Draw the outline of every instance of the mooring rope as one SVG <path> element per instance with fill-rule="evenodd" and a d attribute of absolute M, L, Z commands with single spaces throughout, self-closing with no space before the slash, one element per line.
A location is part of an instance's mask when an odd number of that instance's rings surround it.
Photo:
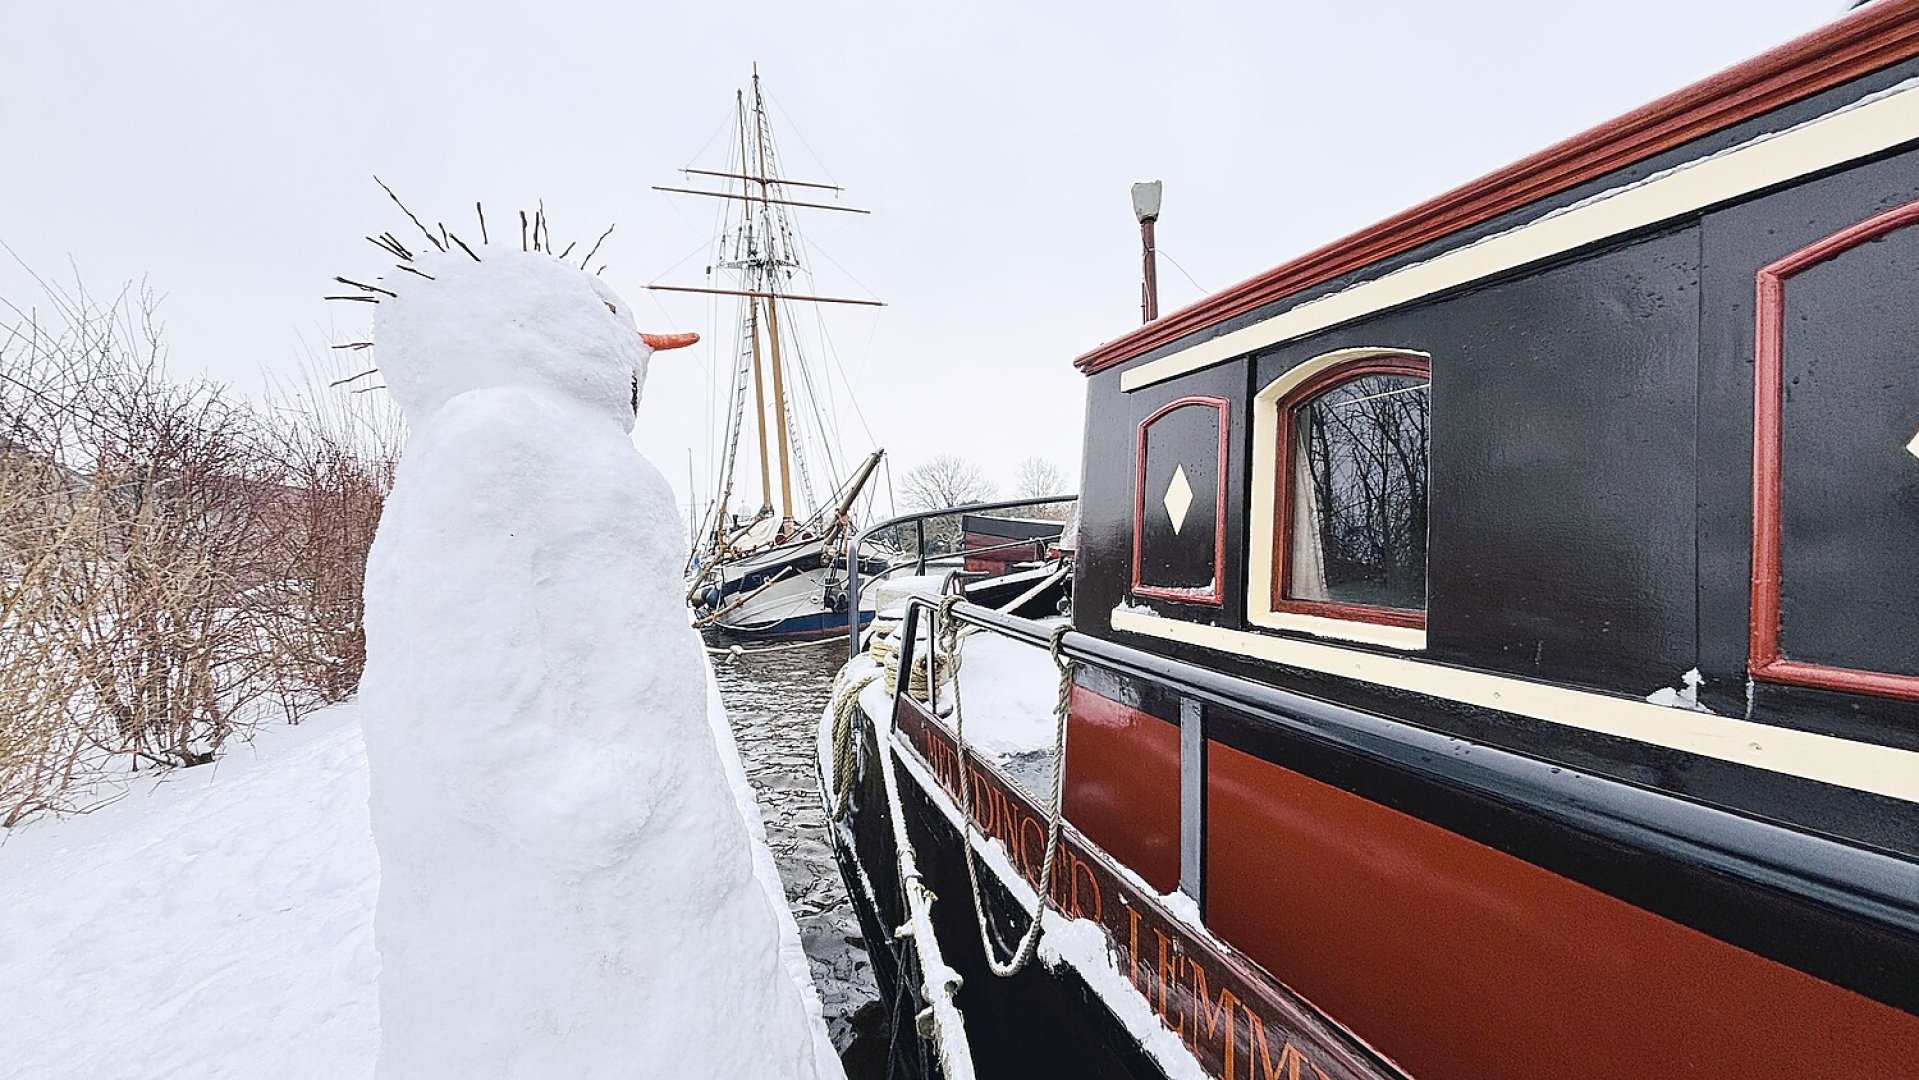
<path fill-rule="evenodd" d="M 990 970 L 999 978 L 1019 974 L 1035 955 L 1048 907 L 1062 821 L 1066 741 L 1073 665 L 1060 651 L 1069 623 L 1053 629 L 1048 652 L 1058 673 L 1054 713 L 1056 728 L 1053 749 L 1054 777 L 1038 891 L 1038 906 L 1011 959 L 1001 961 L 991 935 L 977 873 L 974 839 L 972 795 L 959 684 L 960 640 L 978 628 L 960 626 L 953 609 L 965 597 L 956 595 L 942 599 L 931 641 L 905 678 L 907 693 L 935 708 L 938 683 L 950 685 L 960 780 L 961 827 L 969 886 L 982 946 Z M 972 1080 L 974 1071 L 963 1019 L 955 999 L 962 977 L 944 962 L 930 919 L 934 894 L 922 882 L 905 819 L 889 736 L 879 731 L 880 770 L 908 920 L 894 931 L 897 938 L 911 938 L 921 974 L 921 997 L 928 1005 L 915 1017 L 918 1033 L 933 1043 L 946 1080 Z M 836 686 L 831 702 L 832 773 L 829 793 L 832 818 L 845 814 L 855 770 L 854 722 L 863 690 L 882 678 L 899 687 L 900 644 L 895 636 L 898 623 L 876 619 L 867 653 L 879 667 Z"/>
<path fill-rule="evenodd" d="M 880 769 L 896 851 L 898 869 L 907 908 L 908 920 L 895 931 L 895 937 L 910 937 L 920 963 L 922 998 L 928 1005 L 915 1019 L 919 1034 L 935 1042 L 943 1075 L 949 1080 L 973 1080 L 974 1070 L 963 1018 L 954 998 L 963 980 L 958 972 L 945 963 L 933 927 L 930 910 L 935 895 L 922 882 L 906 821 L 892 754 L 882 740 L 880 751 Z"/>
<path fill-rule="evenodd" d="M 1042 864 L 1039 872 L 1037 906 L 1031 922 L 1010 960 L 1000 961 L 990 933 L 978 880 L 973 844 L 972 778 L 968 769 L 968 749 L 964 734 L 964 711 L 961 703 L 958 642 L 961 636 L 952 609 L 963 597 L 949 596 L 940 604 L 938 640 L 950 655 L 954 673 L 951 683 L 953 698 L 952 712 L 958 761 L 964 858 L 981 942 L 990 969 L 997 977 L 1012 977 L 1024 968 L 1036 950 L 1045 913 L 1050 904 L 1051 884 L 1062 818 L 1066 739 L 1072 681 L 1071 661 L 1061 654 L 1061 643 L 1071 624 L 1056 626 L 1050 638 L 1049 654 L 1059 674 L 1054 711 L 1056 729 L 1053 752 L 1054 775 Z"/>

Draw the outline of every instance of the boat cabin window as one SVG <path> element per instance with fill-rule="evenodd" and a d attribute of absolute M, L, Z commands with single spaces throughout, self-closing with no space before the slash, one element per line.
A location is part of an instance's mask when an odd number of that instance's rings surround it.
<path fill-rule="evenodd" d="M 1261 456 L 1270 462 L 1270 497 L 1262 525 L 1271 530 L 1262 552 L 1271 558 L 1264 575 L 1255 572 L 1252 621 L 1265 625 L 1408 647 L 1423 647 L 1427 588 L 1428 437 L 1430 413 L 1430 365 L 1422 354 L 1382 350 L 1348 350 L 1301 364 L 1260 394 L 1256 436 Z M 1349 627 L 1355 623 L 1381 629 L 1358 632 Z"/>

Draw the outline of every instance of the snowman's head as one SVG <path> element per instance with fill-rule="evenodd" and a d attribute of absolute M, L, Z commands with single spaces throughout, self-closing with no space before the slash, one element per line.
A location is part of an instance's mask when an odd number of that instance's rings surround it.
<path fill-rule="evenodd" d="M 626 302 L 601 280 L 548 254 L 481 247 L 479 261 L 461 250 L 417 252 L 407 266 L 418 273 L 388 274 L 380 285 L 396 295 L 381 298 L 374 323 L 379 365 L 388 389 L 412 423 L 420 424 L 453 397 L 474 389 L 524 386 L 558 394 L 584 405 L 631 431 L 652 348 L 640 335 Z"/>

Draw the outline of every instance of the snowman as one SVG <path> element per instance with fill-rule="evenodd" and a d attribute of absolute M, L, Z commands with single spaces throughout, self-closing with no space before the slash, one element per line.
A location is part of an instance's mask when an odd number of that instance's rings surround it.
<path fill-rule="evenodd" d="M 367 662 L 360 695 L 381 879 L 375 926 L 381 964 L 379 1077 L 840 1077 L 811 985 L 793 977 L 791 918 L 770 895 L 708 714 L 708 669 L 681 597 L 682 540 L 670 488 L 630 442 L 652 346 L 686 343 L 642 338 L 624 301 L 598 279 L 547 254 L 486 248 L 416 254 L 406 274 L 388 275 L 375 322 L 382 371 L 411 431 L 368 563 L 365 591 Z"/>

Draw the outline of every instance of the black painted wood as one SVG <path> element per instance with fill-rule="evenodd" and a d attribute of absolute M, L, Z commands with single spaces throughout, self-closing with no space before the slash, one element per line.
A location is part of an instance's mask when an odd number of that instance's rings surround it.
<path fill-rule="evenodd" d="M 1190 392 L 1231 396 L 1236 414 L 1229 473 L 1243 486 L 1227 515 L 1229 564 L 1253 542 L 1244 519 L 1252 394 L 1290 366 L 1335 347 L 1405 347 L 1431 353 L 1434 378 L 1428 644 L 1420 659 L 1639 699 L 1699 669 L 1701 703 L 1719 714 L 1905 749 L 1919 749 L 1919 706 L 1889 699 L 1748 682 L 1746 677 L 1751 559 L 1753 289 L 1757 269 L 1793 250 L 1919 195 L 1919 150 L 1906 150 L 1816 176 L 1596 249 L 1125 395 L 1116 368 L 1090 378 L 1078 627 L 1110 637 L 1109 610 L 1123 599 L 1122 551 L 1104 548 L 1131 514 L 1129 427 L 1156 406 Z M 1141 647 L 1579 768 L 1919 857 L 1919 810 L 1908 802 L 1558 725 L 1152 639 L 1128 639 Z M 1915 635 L 1901 627 L 1919 607 L 1919 584 L 1911 563 L 1818 539 L 1839 508 L 1858 507 L 1872 491 L 1886 497 L 1849 527 L 1905 529 L 1915 495 L 1900 487 L 1896 454 L 1878 471 L 1831 478 L 1856 447 L 1815 451 L 1798 485 L 1829 484 L 1831 504 L 1801 516 L 1798 544 L 1827 543 L 1826 564 L 1870 562 L 1861 572 L 1881 586 L 1874 618 L 1853 627 L 1844 590 L 1788 592 L 1788 617 L 1838 650 L 1806 658 L 1909 664 Z M 1851 363 L 1839 394 L 1796 402 L 1800 432 L 1855 413 L 1846 397 L 1875 391 L 1897 412 L 1903 343 L 1919 341 L 1913 318 L 1887 318 L 1876 370 Z M 1229 568 L 1224 609 L 1196 611 L 1154 604 L 1161 615 L 1245 628 L 1244 560 Z M 1850 270 L 1884 286 L 1857 290 L 1859 303 L 1885 308 L 1913 302 L 1892 277 L 1858 262 Z M 1783 110 L 1766 131 L 1884 84 L 1877 75 L 1801 111 Z"/>
<path fill-rule="evenodd" d="M 1220 522 L 1218 494 L 1225 481 L 1220 469 L 1221 410 L 1209 404 L 1192 403 L 1178 406 L 1146 423 L 1140 439 L 1145 454 L 1138 469 L 1143 497 L 1139 501 L 1138 545 L 1139 585 L 1147 588 L 1212 591 L 1221 570 L 1216 560 Z M 1186 500 L 1181 517 L 1176 521 L 1166 500 L 1176 477 L 1183 483 Z"/>
<path fill-rule="evenodd" d="M 1752 519 L 1752 444 L 1755 276 L 1762 267 L 1806 245 L 1919 196 L 1919 150 L 1908 150 L 1795 184 L 1760 198 L 1710 212 L 1702 221 L 1702 296 L 1699 407 L 1698 665 L 1705 678 L 1700 700 L 1715 711 L 1788 727 L 1919 751 L 1919 708 L 1907 702 L 1768 684 L 1749 685 L 1746 675 L 1749 638 Z M 1919 808 L 1896 803 L 1880 812 L 1908 838 L 1897 846 L 1919 852 Z M 1919 594 L 1907 584 L 1905 611 L 1919 611 Z M 1908 629 L 1898 636 L 1910 641 L 1915 635 Z"/>

